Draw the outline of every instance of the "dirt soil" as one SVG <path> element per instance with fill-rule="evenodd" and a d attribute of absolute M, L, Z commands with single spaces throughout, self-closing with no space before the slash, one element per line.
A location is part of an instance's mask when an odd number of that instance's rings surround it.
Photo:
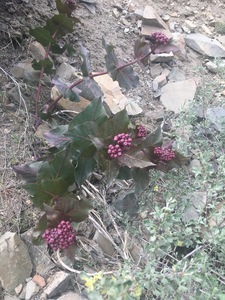
<path fill-rule="evenodd" d="M 28 34 L 29 28 L 43 25 L 46 19 L 55 13 L 55 6 L 54 1 L 46 0 L 0 0 L 0 123 L 0 235 L 8 230 L 15 230 L 21 232 L 34 225 L 35 221 L 35 213 L 28 197 L 19 187 L 21 183 L 12 170 L 13 164 L 18 164 L 32 160 L 35 155 L 34 146 L 36 142 L 32 134 L 33 114 L 32 106 L 34 101 L 35 86 L 30 84 L 17 81 L 11 77 L 10 71 L 13 66 L 29 57 L 29 45 L 33 39 Z M 92 66 L 94 71 L 104 71 L 104 50 L 102 46 L 102 37 L 115 46 L 117 54 L 127 62 L 133 57 L 133 47 L 135 40 L 139 35 L 138 20 L 131 17 L 135 9 L 143 9 L 147 5 L 152 5 L 161 16 L 170 15 L 170 21 L 175 22 L 181 27 L 186 19 L 193 21 L 197 26 L 196 32 L 205 33 L 201 26 L 209 23 L 211 16 L 219 22 L 224 16 L 224 4 L 222 0 L 203 1 L 193 0 L 188 1 L 178 0 L 173 1 L 169 0 L 148 1 L 144 0 L 127 0 L 118 2 L 110 0 L 97 0 L 96 14 L 92 14 L 83 6 L 78 7 L 76 14 L 82 21 L 82 25 L 77 26 L 72 34 L 68 35 L 66 39 L 76 47 L 81 42 L 90 50 Z M 138 88 L 128 93 L 128 97 L 132 97 L 145 111 L 157 109 L 162 106 L 158 100 L 152 98 L 151 77 L 148 72 L 144 73 L 139 70 L 141 84 Z M 205 59 L 187 48 L 187 58 L 182 61 L 176 61 L 177 65 L 185 72 L 187 79 L 192 77 L 197 66 L 202 66 Z M 15 87 L 23 90 L 17 102 L 12 102 L 8 92 Z M 70 62 L 73 66 L 79 70 L 79 60 L 76 55 Z M 66 61 L 67 57 L 57 57 L 56 67 L 62 60 Z M 113 11 L 118 6 L 119 17 L 116 17 Z M 127 16 L 126 22 L 121 22 L 121 16 Z M 123 30 L 129 27 L 129 32 Z M 26 211 L 26 219 L 24 216 Z"/>

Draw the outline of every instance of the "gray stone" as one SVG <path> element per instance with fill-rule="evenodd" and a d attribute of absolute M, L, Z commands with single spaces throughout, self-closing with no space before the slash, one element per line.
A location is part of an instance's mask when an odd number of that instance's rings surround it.
<path fill-rule="evenodd" d="M 166 108 L 167 110 L 171 110 L 177 113 L 186 108 L 187 104 L 194 99 L 195 94 L 197 85 L 194 79 L 189 79 L 187 80 L 169 83 L 161 88 L 161 101 Z"/>
<path fill-rule="evenodd" d="M 72 292 L 70 292 L 66 293 L 65 295 L 63 295 L 56 300 L 83 300 L 87 299 L 83 297 L 76 293 Z"/>
<path fill-rule="evenodd" d="M 225 45 L 225 35 L 217 37 L 217 39 L 224 47 Z"/>
<path fill-rule="evenodd" d="M 171 52 L 169 53 L 153 54 L 150 55 L 150 58 L 151 62 L 158 63 L 167 63 L 171 61 L 174 57 L 173 53 Z"/>
<path fill-rule="evenodd" d="M 35 295 L 38 293 L 40 288 L 31 280 L 27 283 L 26 287 L 25 300 L 29 300 Z"/>
<path fill-rule="evenodd" d="M 56 73 L 56 75 L 57 75 L 63 80 L 68 81 L 72 78 L 71 77 L 75 75 L 76 69 L 74 67 L 67 63 L 63 62 L 59 67 Z"/>
<path fill-rule="evenodd" d="M 160 122 L 158 121 L 163 121 L 165 114 L 163 108 L 162 110 L 150 111 L 146 112 L 145 115 L 146 116 L 148 121 L 155 121 Z"/>
<path fill-rule="evenodd" d="M 181 71 L 178 67 L 173 67 L 169 75 L 168 76 L 169 81 L 181 81 L 185 80 L 185 73 Z"/>
<path fill-rule="evenodd" d="M 213 73 L 217 73 L 218 72 L 218 68 L 216 64 L 210 61 L 209 60 L 206 64 L 207 69 L 211 72 Z"/>
<path fill-rule="evenodd" d="M 142 19 L 143 17 L 143 12 L 144 14 L 143 10 L 139 9 L 135 9 L 134 13 L 137 18 Z"/>
<path fill-rule="evenodd" d="M 153 81 L 154 83 L 155 81 L 158 85 L 158 87 L 162 87 L 162 86 L 166 85 L 167 82 L 166 75 L 162 73 L 162 74 L 156 77 Z"/>
<path fill-rule="evenodd" d="M 160 64 L 156 64 L 152 66 L 150 70 L 151 75 L 153 79 L 161 74 L 163 70 L 162 66 Z"/>
<path fill-rule="evenodd" d="M 192 220 L 198 220 L 199 216 L 203 213 L 207 200 L 207 194 L 206 192 L 202 192 L 196 191 L 189 197 L 187 197 L 186 201 L 188 206 L 187 210 L 183 213 L 182 218 L 183 222 L 186 223 L 190 222 Z"/>
<path fill-rule="evenodd" d="M 41 245 L 37 246 L 32 243 L 32 236 L 33 230 L 29 230 L 21 235 L 21 238 L 27 246 L 34 268 L 38 274 L 43 276 L 44 275 L 50 270 L 56 266 L 52 263 L 48 253 L 46 245 Z"/>
<path fill-rule="evenodd" d="M 112 257 L 114 255 L 115 251 L 114 247 L 111 241 L 103 236 L 99 231 L 96 231 L 95 235 L 94 236 L 93 240 L 95 240 L 101 249 L 103 253 L 107 255 L 108 256 Z"/>
<path fill-rule="evenodd" d="M 137 215 L 139 208 L 138 200 L 135 194 L 136 193 L 131 192 L 121 196 L 121 197 L 118 198 L 114 204 L 115 209 L 120 212 L 124 214 L 126 213 L 132 217 L 134 217 Z"/>
<path fill-rule="evenodd" d="M 39 42 L 35 41 L 30 44 L 28 49 L 32 57 L 38 61 L 40 60 L 44 60 L 45 58 L 45 53 L 46 53 L 45 49 Z"/>
<path fill-rule="evenodd" d="M 186 36 L 185 39 L 187 45 L 194 50 L 199 53 L 210 57 L 225 57 L 225 48 L 221 43 L 214 39 L 208 38 L 207 36 L 197 33 L 193 33 Z"/>
<path fill-rule="evenodd" d="M 174 46 L 178 49 L 175 51 L 173 51 L 174 56 L 180 60 L 183 61 L 186 59 L 186 52 L 185 45 L 186 47 L 185 40 L 183 34 L 182 34 L 178 32 L 174 32 L 176 33 L 172 33 L 172 41 L 170 42 L 171 46 Z"/>
<path fill-rule="evenodd" d="M 49 280 L 49 283 L 44 290 L 44 292 L 47 296 L 49 298 L 56 297 L 56 296 L 61 294 L 68 290 L 68 287 L 71 281 L 71 274 L 69 274 L 63 271 L 58 271 L 60 272 L 56 272 Z"/>
<path fill-rule="evenodd" d="M 195 25 L 192 21 L 188 20 L 185 20 L 184 24 L 189 28 L 191 32 L 194 32 L 197 26 L 196 27 L 196 23 Z"/>
<path fill-rule="evenodd" d="M 189 171 L 191 175 L 194 175 L 195 174 L 194 169 L 200 171 L 202 168 L 200 161 L 197 159 L 193 159 L 188 166 Z"/>
<path fill-rule="evenodd" d="M 4 298 L 4 300 L 20 300 L 20 298 L 13 296 L 9 295 L 5 295 Z"/>
<path fill-rule="evenodd" d="M 171 34 L 168 28 L 166 23 L 163 20 L 156 12 L 153 7 L 149 6 L 146 6 L 143 13 L 142 24 L 142 28 L 141 32 L 143 36 L 148 36 L 155 32 L 155 31 L 159 31 L 163 33 L 169 38 L 171 38 Z"/>
<path fill-rule="evenodd" d="M 7 292 L 11 293 L 15 293 L 15 289 L 19 284 L 23 282 L 31 275 L 32 269 L 32 265 L 28 250 L 25 244 L 16 233 L 6 232 L 0 239 L 0 258 L 1 256 L 0 265 L 0 279 L 2 286 L 5 290 Z"/>
<path fill-rule="evenodd" d="M 205 115 L 208 120 L 213 123 L 217 130 L 221 132 L 224 130 L 225 120 L 225 109 L 222 107 L 215 107 L 213 108 L 208 108 L 206 111 L 206 115 Z"/>

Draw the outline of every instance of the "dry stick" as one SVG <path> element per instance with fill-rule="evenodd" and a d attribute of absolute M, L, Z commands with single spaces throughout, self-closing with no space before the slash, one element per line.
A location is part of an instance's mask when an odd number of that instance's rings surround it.
<path fill-rule="evenodd" d="M 130 256 L 126 253 L 130 253 L 129 252 L 126 247 L 126 244 L 123 239 L 120 233 L 117 225 L 115 221 L 107 204 L 105 200 L 102 196 L 99 190 L 95 187 L 88 181 L 86 179 L 86 183 L 98 194 L 98 199 L 102 202 L 105 207 L 107 207 L 107 213 L 115 229 L 117 234 L 119 237 L 123 245 L 123 247 L 124 253 L 122 253 L 120 249 L 119 249 L 117 245 L 115 246 L 118 248 L 116 248 L 119 253 L 123 258 L 128 259 L 129 257 Z M 94 198 L 96 198 L 95 196 Z"/>
<path fill-rule="evenodd" d="M 94 276 L 100 273 L 102 273 L 102 275 L 104 275 L 115 274 L 113 273 L 120 271 L 118 270 L 109 271 L 105 272 L 101 271 L 93 273 L 86 273 L 86 272 L 74 269 L 65 264 L 62 260 L 59 253 L 59 248 L 57 251 L 57 256 L 58 260 L 63 267 L 69 271 L 77 274 L 85 273 L 88 276 Z"/>
<path fill-rule="evenodd" d="M 139 59 L 137 59 L 133 61 L 120 66 L 115 69 L 118 70 L 119 70 L 131 65 L 132 65 L 138 62 L 139 61 L 141 61 L 148 57 L 151 53 L 150 51 L 149 53 L 145 55 Z M 63 95 L 60 95 L 49 105 L 46 111 L 49 112 L 56 104 L 61 98 L 62 100 Z M 96 74 L 91 74 L 87 77 L 92 78 L 99 76 L 105 75 L 109 73 L 108 71 L 103 71 L 105 72 L 100 72 Z M 71 89 L 84 81 L 84 78 L 81 78 L 68 87 L 68 89 Z"/>

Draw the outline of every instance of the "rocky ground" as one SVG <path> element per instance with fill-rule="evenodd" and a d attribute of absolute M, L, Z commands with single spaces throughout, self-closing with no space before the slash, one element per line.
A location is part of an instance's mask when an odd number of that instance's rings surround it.
<path fill-rule="evenodd" d="M 46 18 L 50 17 L 55 11 L 54 1 L 23 0 L 19 1 L 14 0 L 1 2 L 0 13 L 1 50 L 0 77 L 1 90 L 0 95 L 0 135 L 1 139 L 0 154 L 0 233 L 0 277 L 2 284 L 2 300 L 25 299 L 81 299 L 82 285 L 77 275 L 65 270 L 55 257 L 50 257 L 45 247 L 32 246 L 29 239 L 30 233 L 29 229 L 35 225 L 37 213 L 33 208 L 30 200 L 20 187 L 21 183 L 12 170 L 12 166 L 32 159 L 38 155 L 37 151 L 39 143 L 38 137 L 34 137 L 32 125 L 34 121 L 34 98 L 36 90 L 36 76 L 30 65 L 31 60 L 43 54 L 41 47 L 33 42 L 28 33 L 29 27 L 42 26 Z M 96 13 L 92 14 L 87 8 L 81 5 L 76 12 L 82 23 L 66 39 L 77 48 L 80 41 L 90 50 L 93 70 L 104 71 L 104 51 L 102 47 L 102 37 L 115 46 L 117 54 L 127 62 L 133 57 L 133 45 L 138 36 L 147 35 L 157 30 L 165 30 L 180 50 L 175 53 L 152 56 L 145 71 L 138 70 L 140 77 L 140 87 L 125 94 L 105 76 L 100 83 L 105 94 L 105 98 L 111 109 L 118 109 L 118 104 L 115 99 L 129 107 L 130 115 L 138 116 L 145 124 L 164 121 L 165 125 L 172 115 L 176 116 L 194 97 L 199 86 L 217 79 L 218 68 L 223 68 L 225 55 L 225 26 L 222 22 L 225 5 L 222 1 L 178 1 L 142 1 L 122 1 L 96 0 Z M 59 77 L 70 77 L 79 71 L 80 64 L 78 56 L 69 59 L 64 56 L 53 57 Z M 208 117 L 219 129 L 218 116 L 225 116 L 224 110 L 218 106 L 225 93 L 222 89 L 208 100 L 213 107 L 206 112 Z M 97 237 L 97 243 L 103 253 L 110 253 L 112 245 L 106 245 L 106 251 Z M 50 87 L 45 86 L 42 102 L 49 101 Z M 61 101 L 61 109 L 81 110 L 80 106 L 67 106 Z M 204 195 L 200 195 L 199 203 L 205 201 Z M 219 65 L 215 63 L 214 58 L 220 58 Z"/>

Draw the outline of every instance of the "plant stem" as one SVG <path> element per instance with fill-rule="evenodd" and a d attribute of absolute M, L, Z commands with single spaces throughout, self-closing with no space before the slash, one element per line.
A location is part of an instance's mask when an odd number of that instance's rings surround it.
<path fill-rule="evenodd" d="M 39 125 L 40 123 L 39 112 L 39 103 L 41 94 L 42 84 L 43 77 L 44 73 L 44 66 L 42 63 L 42 68 L 41 68 L 39 80 L 37 92 L 35 99 L 35 124 L 34 126 L 36 130 Z M 45 55 L 44 60 L 48 58 L 52 43 L 49 43 L 49 45 L 46 51 L 45 50 Z M 57 32 L 56 30 L 52 36 L 52 38 L 56 38 L 55 37 L 57 33 Z"/>
<path fill-rule="evenodd" d="M 141 61 L 148 57 L 151 53 L 150 51 L 149 53 L 139 59 L 136 59 L 130 62 L 120 66 L 115 69 L 119 70 L 122 69 L 126 67 L 134 64 L 138 62 L 139 61 Z M 57 102 L 63 98 L 63 95 L 59 95 L 48 107 L 47 106 L 46 113 L 50 112 L 51 109 L 55 106 Z M 105 72 L 101 72 L 94 74 L 89 74 L 88 78 L 93 78 L 99 76 L 105 75 L 109 73 L 108 71 L 103 71 Z M 81 78 L 69 86 L 68 89 L 72 89 L 74 87 L 83 82 L 84 78 Z"/>

